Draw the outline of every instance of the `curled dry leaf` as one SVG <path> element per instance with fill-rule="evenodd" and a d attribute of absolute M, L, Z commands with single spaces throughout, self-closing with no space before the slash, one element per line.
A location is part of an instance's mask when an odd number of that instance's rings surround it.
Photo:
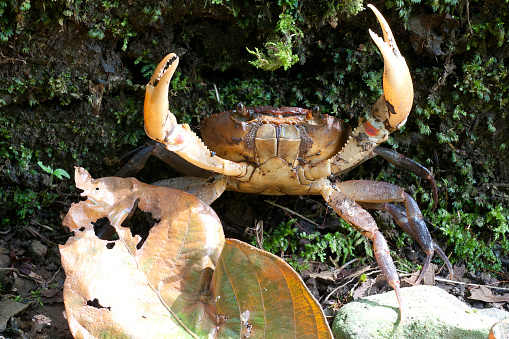
<path fill-rule="evenodd" d="M 494 294 L 492 290 L 489 288 L 485 286 L 479 286 L 479 287 L 471 289 L 471 294 L 469 298 L 469 299 L 478 300 L 486 302 L 501 303 L 505 303 L 509 302 L 509 295 L 505 294 L 498 295 Z"/>
<path fill-rule="evenodd" d="M 76 185 L 83 190 L 87 200 L 73 205 L 64 220 L 64 224 L 76 233 L 60 248 L 63 266 L 67 275 L 64 291 L 64 299 L 71 331 L 76 338 L 123 337 L 143 338 L 186 337 L 212 338 L 249 337 L 289 337 L 332 338 L 323 313 L 296 273 L 282 259 L 235 240 L 225 241 L 220 222 L 213 210 L 192 195 L 173 189 L 144 184 L 132 178 L 106 178 L 93 180 L 85 169 L 76 168 Z M 145 241 L 122 224 L 136 206 L 156 220 Z M 108 218 L 118 234 L 118 241 L 101 240 L 95 234 L 93 222 L 104 217 Z"/>
<path fill-rule="evenodd" d="M 147 337 L 148 332 L 153 337 L 163 337 L 169 333 L 186 338 L 184 327 L 176 321 L 175 314 L 182 312 L 189 313 L 192 308 L 197 320 L 189 327 L 199 327 L 211 332 L 216 325 L 212 322 L 213 316 L 199 317 L 197 313 L 215 312 L 199 300 L 199 293 L 207 288 L 204 283 L 218 258 L 224 241 L 221 224 L 214 212 L 193 196 L 176 190 L 143 184 L 135 179 L 108 178 L 93 180 L 84 169 L 76 168 L 76 184 L 89 199 L 72 206 L 63 223 L 76 233 L 60 249 L 63 264 L 67 277 L 64 289 L 64 296 L 70 328 L 76 338 L 101 337 L 105 332 L 114 337 L 120 336 Z M 142 237 L 131 235 L 131 230 L 120 225 L 130 213 L 137 200 L 139 209 L 151 213 L 153 219 L 160 221 L 151 230 L 149 235 L 141 248 L 136 248 Z M 107 216 L 120 238 L 114 242 L 99 239 L 95 234 L 92 222 Z"/>

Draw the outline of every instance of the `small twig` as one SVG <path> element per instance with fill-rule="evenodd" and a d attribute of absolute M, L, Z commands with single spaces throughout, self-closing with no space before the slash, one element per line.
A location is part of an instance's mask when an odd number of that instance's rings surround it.
<path fill-rule="evenodd" d="M 54 229 L 49 226 L 39 223 L 35 221 L 33 221 L 34 224 L 38 226 L 42 227 L 50 231 L 54 231 Z"/>
<path fill-rule="evenodd" d="M 467 21 L 469 29 L 470 34 L 473 34 L 473 32 L 470 21 L 469 6 L 469 1 L 467 0 L 466 3 L 467 19 Z"/>
<path fill-rule="evenodd" d="M 344 283 L 345 284 L 339 286 L 329 293 L 324 300 L 325 302 L 329 299 L 331 295 L 335 293 L 336 291 L 352 282 L 354 279 L 363 274 L 371 269 L 371 267 L 367 266 L 355 272 L 344 278 L 342 279 L 351 279 Z M 377 272 L 381 271 L 376 269 L 372 272 L 368 273 L 370 275 Z"/>
<path fill-rule="evenodd" d="M 491 183 L 492 186 L 503 187 L 509 187 L 509 183 Z"/>
<path fill-rule="evenodd" d="M 477 287 L 484 287 L 492 289 L 500 290 L 505 291 L 509 291 L 509 288 L 497 287 L 495 286 L 478 284 L 461 282 L 459 281 L 455 281 L 443 278 L 437 277 L 435 277 L 435 280 L 438 281 L 446 283 L 463 285 Z"/>
<path fill-rule="evenodd" d="M 357 261 L 361 259 L 358 258 L 355 258 L 347 262 L 341 266 L 337 269 L 336 269 L 333 271 L 336 275 L 337 274 L 344 269 L 344 268 Z"/>
<path fill-rule="evenodd" d="M 333 271 L 334 274 L 338 274 L 340 272 L 346 267 L 351 264 L 359 260 L 359 258 L 354 258 L 341 266 Z M 327 301 L 332 294 L 338 290 L 338 289 L 343 287 L 352 282 L 355 277 L 353 277 L 353 278 L 344 284 L 340 286 L 335 289 L 328 295 L 327 296 L 324 301 Z M 348 277 L 350 277 L 349 275 Z"/>
<path fill-rule="evenodd" d="M 31 280 L 39 284 L 41 283 L 41 281 L 28 275 L 23 274 L 16 268 L 9 267 L 7 268 L 0 268 L 0 271 L 12 271 L 14 272 L 21 277 L 27 279 Z"/>
<path fill-rule="evenodd" d="M 0 54 L 1 58 L 2 56 L 2 60 L 0 60 L 0 63 L 5 63 L 11 61 L 17 61 L 21 62 L 25 64 L 28 63 L 24 60 L 15 58 L 11 58 L 5 57 L 1 51 Z"/>
<path fill-rule="evenodd" d="M 216 85 L 214 82 L 213 86 L 215 91 L 216 97 L 217 100 L 220 105 L 222 102 L 219 96 L 218 90 Z"/>
<path fill-rule="evenodd" d="M 50 245 L 56 245 L 55 243 L 49 240 L 40 234 L 35 228 L 31 226 L 27 226 L 26 229 L 29 233 L 40 238 L 45 242 Z"/>
<path fill-rule="evenodd" d="M 0 231 L 0 234 L 9 234 L 7 233 L 11 232 L 11 227 L 8 227 L 8 229 L 4 231 Z"/>
<path fill-rule="evenodd" d="M 312 224 L 318 227 L 320 227 L 317 223 L 311 220 L 292 210 L 286 207 L 280 205 L 276 203 L 269 200 L 265 200 L 265 202 L 277 207 L 278 207 L 291 214 L 295 215 Z"/>
<path fill-rule="evenodd" d="M 20 274 L 18 269 L 16 268 L 9 267 L 5 268 L 0 268 L 0 271 L 6 270 L 7 271 L 14 271 L 19 274 Z"/>
<path fill-rule="evenodd" d="M 263 240 L 264 242 L 263 233 L 264 233 L 263 226 L 263 220 L 259 220 L 256 224 L 254 229 L 255 235 L 255 237 L 258 248 L 263 249 Z"/>
<path fill-rule="evenodd" d="M 299 222 L 295 219 L 286 211 L 284 211 L 286 215 L 292 219 L 298 227 L 299 228 L 305 233 L 308 235 L 312 234 L 311 233 L 308 229 L 299 224 Z"/>
<path fill-rule="evenodd" d="M 48 285 L 55 279 L 57 275 L 60 271 L 62 268 L 62 266 L 60 266 L 56 272 L 54 274 L 50 280 L 48 281 L 47 282 Z"/>
<path fill-rule="evenodd" d="M 342 285 L 341 285 L 336 288 L 331 292 L 328 294 L 324 300 L 324 301 L 328 301 L 332 294 L 334 294 L 338 289 L 342 288 L 347 285 L 351 283 L 355 278 L 354 276 L 353 278 L 352 278 Z"/>

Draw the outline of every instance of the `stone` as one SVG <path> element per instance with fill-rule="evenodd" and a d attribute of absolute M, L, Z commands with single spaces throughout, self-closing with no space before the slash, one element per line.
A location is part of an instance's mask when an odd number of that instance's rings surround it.
<path fill-rule="evenodd" d="M 478 310 L 459 300 L 438 287 L 422 285 L 400 289 L 405 306 L 402 323 L 400 322 L 398 304 L 394 291 L 359 299 L 349 303 L 340 309 L 334 321 L 332 331 L 335 338 L 364 339 L 391 338 L 395 339 L 412 338 L 426 339 L 445 338 L 456 338 L 487 339 L 491 326 L 500 321 L 509 318 L 509 313 L 498 309 L 486 309 Z"/>
<path fill-rule="evenodd" d="M 28 250 L 29 254 L 33 261 L 35 261 L 43 259 L 46 254 L 47 254 L 48 248 L 39 241 L 35 240 L 30 243 Z"/>

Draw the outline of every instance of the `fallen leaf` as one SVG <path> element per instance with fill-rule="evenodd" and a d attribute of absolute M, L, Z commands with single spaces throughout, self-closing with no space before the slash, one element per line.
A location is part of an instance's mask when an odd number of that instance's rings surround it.
<path fill-rule="evenodd" d="M 430 263 L 427 269 L 421 282 L 421 285 L 434 285 L 435 279 L 435 273 L 438 269 L 438 265 L 432 264 L 434 263 Z M 404 287 L 414 286 L 414 285 L 418 278 L 421 272 L 422 271 L 412 272 L 411 276 L 408 277 L 403 280 L 402 285 Z"/>
<path fill-rule="evenodd" d="M 472 288 L 471 290 L 471 294 L 469 298 L 469 299 L 478 300 L 486 302 L 509 302 L 509 295 L 507 294 L 501 295 L 497 295 L 493 294 L 492 290 L 484 286 L 478 286 L 480 287 Z"/>
<path fill-rule="evenodd" d="M 290 338 L 304 337 L 313 338 L 333 338 L 324 315 L 319 305 L 308 290 L 298 274 L 285 262 L 279 257 L 234 239 L 227 239 L 213 277 L 213 288 L 217 288 L 216 297 L 217 312 L 226 316 L 228 321 L 220 326 L 219 337 Z"/>
<path fill-rule="evenodd" d="M 84 169 L 76 169 L 76 185 L 83 190 L 88 199 L 72 206 L 63 223 L 76 233 L 65 245 L 60 246 L 63 266 L 67 276 L 64 288 L 64 297 L 70 329 L 75 337 L 100 337 L 103 332 L 113 336 L 125 335 L 144 338 L 150 330 L 150 336 L 157 337 L 170 333 L 183 338 L 190 337 L 191 330 L 186 330 L 177 315 L 180 312 L 189 313 L 187 309 L 191 307 L 200 308 L 202 313 L 214 311 L 198 300 L 200 292 L 205 289 L 207 269 L 212 270 L 221 250 L 224 238 L 219 220 L 209 207 L 190 194 L 168 188 L 146 185 L 132 178 L 123 179 L 117 178 L 92 179 Z M 159 222 L 151 229 L 148 237 L 141 248 L 136 248 L 141 239 L 139 235 L 132 236 L 130 229 L 120 226 L 138 200 L 139 209 L 150 213 Z M 120 238 L 115 241 L 101 240 L 95 235 L 92 222 L 107 216 Z M 206 332 L 212 332 L 216 325 L 214 318 L 201 316 L 195 318 L 195 323 L 187 326 L 204 328 Z"/>
<path fill-rule="evenodd" d="M 38 314 L 33 316 L 32 321 L 35 323 L 42 325 L 50 326 L 52 321 L 52 319 L 42 314 Z"/>
<path fill-rule="evenodd" d="M 19 313 L 25 309 L 30 305 L 26 304 L 23 304 L 11 299 L 0 300 L 0 332 L 3 332 L 6 328 L 7 323 L 9 319 Z"/>
<path fill-rule="evenodd" d="M 280 258 L 236 240 L 225 241 L 220 221 L 212 209 L 191 194 L 169 188 L 146 185 L 132 178 L 106 178 L 94 180 L 84 169 L 76 168 L 76 185 L 83 190 L 87 200 L 73 204 L 63 223 L 76 233 L 60 249 L 66 276 L 64 295 L 67 315 L 71 331 L 76 338 L 122 337 L 176 337 L 180 338 L 257 337 L 292 337 L 333 338 L 319 305 L 306 288 L 299 276 Z M 145 239 L 131 233 L 131 229 L 122 225 L 135 207 L 151 215 L 156 222 Z M 118 235 L 118 240 L 100 240 L 95 233 L 93 222 L 107 217 Z"/>
<path fill-rule="evenodd" d="M 375 283 L 375 279 L 367 278 L 367 279 L 356 288 L 355 288 L 351 297 L 355 300 L 365 297 L 369 295 L 368 293 L 369 291 Z"/>
<path fill-rule="evenodd" d="M 313 278 L 318 279 L 327 283 L 334 283 L 337 279 L 337 272 L 333 271 L 321 271 L 318 273 L 311 273 L 310 272 L 309 277 Z"/>

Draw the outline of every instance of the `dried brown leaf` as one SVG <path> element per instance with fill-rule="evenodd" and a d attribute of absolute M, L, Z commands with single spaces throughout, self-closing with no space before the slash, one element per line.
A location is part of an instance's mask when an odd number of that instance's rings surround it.
<path fill-rule="evenodd" d="M 64 289 L 64 297 L 71 330 L 76 337 L 100 337 L 102 332 L 115 336 L 125 335 L 145 338 L 149 329 L 152 337 L 163 336 L 168 333 L 184 337 L 188 335 L 175 315 L 193 307 L 204 313 L 209 311 L 199 299 L 200 292 L 207 289 L 205 276 L 213 269 L 221 250 L 224 239 L 220 222 L 210 208 L 191 195 L 177 190 L 143 184 L 135 179 L 108 178 L 93 180 L 85 169 L 76 169 L 76 185 L 83 190 L 88 199 L 72 206 L 63 223 L 76 233 L 66 244 L 60 247 L 62 261 L 67 277 Z M 137 249 L 141 236 L 132 236 L 130 229 L 120 226 L 137 201 L 139 209 L 151 213 L 154 219 L 160 220 L 151 230 L 147 239 L 141 248 Z M 120 238 L 115 242 L 97 239 L 92 222 L 107 216 Z M 208 324 L 199 324 L 210 331 L 216 324 L 211 322 L 212 317 L 201 317 Z"/>
<path fill-rule="evenodd" d="M 236 240 L 225 241 L 220 222 L 212 209 L 190 194 L 169 188 L 146 185 L 132 178 L 106 178 L 94 180 L 85 170 L 77 168 L 76 173 L 77 185 L 89 199 L 72 206 L 63 223 L 76 233 L 66 244 L 60 247 L 62 261 L 67 277 L 64 289 L 64 296 L 69 323 L 73 335 L 78 338 L 119 337 L 161 338 L 170 336 L 179 338 L 192 337 L 222 338 L 239 337 L 289 337 L 333 338 L 320 306 L 309 292 L 298 275 L 280 258 Z M 145 241 L 121 225 L 135 206 L 150 214 L 156 221 Z M 109 218 L 119 237 L 116 241 L 99 240 L 94 231 L 93 222 L 105 217 Z"/>
<path fill-rule="evenodd" d="M 497 295 L 493 294 L 492 290 L 487 287 L 483 286 L 478 286 L 480 287 L 474 288 L 471 291 L 471 296 L 468 298 L 471 299 L 478 300 L 486 302 L 509 302 L 509 295 L 506 294 L 502 295 Z"/>

